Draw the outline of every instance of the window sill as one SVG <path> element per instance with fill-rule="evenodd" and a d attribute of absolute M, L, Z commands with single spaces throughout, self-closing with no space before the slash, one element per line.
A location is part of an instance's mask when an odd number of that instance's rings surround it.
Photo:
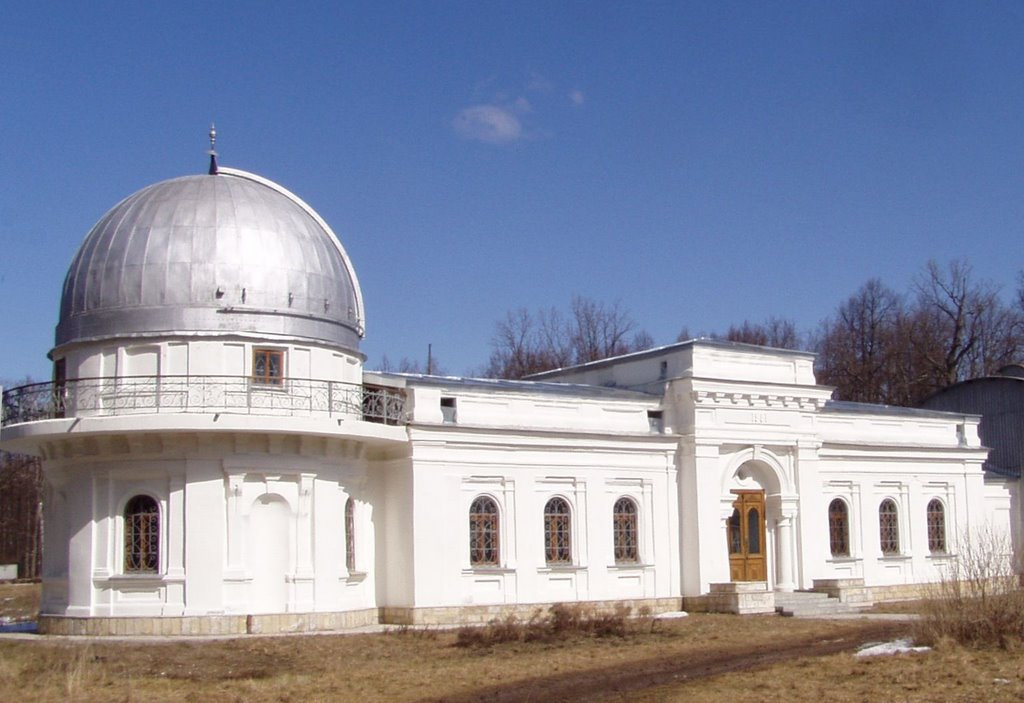
<path fill-rule="evenodd" d="M 250 389 L 253 391 L 263 391 L 286 392 L 287 390 L 284 380 L 277 382 L 258 380 L 254 378 L 250 378 Z"/>
<path fill-rule="evenodd" d="M 912 559 L 912 555 L 906 554 L 891 554 L 878 557 L 878 560 L 884 562 L 900 562 L 909 561 Z"/>
<path fill-rule="evenodd" d="M 537 569 L 538 573 L 574 572 L 587 570 L 586 566 L 570 564 L 549 564 Z"/>
<path fill-rule="evenodd" d="M 833 556 L 827 560 L 827 563 L 836 564 L 845 564 L 856 563 L 862 561 L 862 557 L 848 556 Z"/>
<path fill-rule="evenodd" d="M 941 561 L 951 561 L 957 559 L 957 555 L 953 553 L 939 552 L 932 552 L 925 557 L 930 560 Z"/>
<path fill-rule="evenodd" d="M 355 583 L 361 582 L 365 580 L 367 576 L 367 572 L 361 571 L 353 571 L 341 576 L 341 580 L 346 582 Z"/>
<path fill-rule="evenodd" d="M 622 571 L 652 569 L 655 565 L 639 562 L 631 562 L 629 563 L 617 563 L 606 566 L 608 570 L 618 570 Z"/>
<path fill-rule="evenodd" d="M 515 573 L 516 569 L 495 565 L 491 566 L 485 565 L 478 565 L 476 566 L 471 566 L 463 569 L 461 574 L 466 575 L 509 574 Z"/>
<path fill-rule="evenodd" d="M 137 574 L 113 574 L 105 576 L 94 576 L 93 583 L 103 583 L 111 585 L 129 585 L 133 586 L 152 585 L 161 585 L 173 583 L 184 583 L 184 577 L 169 577 L 165 574 L 155 573 L 139 573 Z"/>

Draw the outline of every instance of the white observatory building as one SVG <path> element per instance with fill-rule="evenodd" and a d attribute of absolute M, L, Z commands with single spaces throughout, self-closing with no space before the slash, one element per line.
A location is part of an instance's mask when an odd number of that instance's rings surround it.
<path fill-rule="evenodd" d="M 53 381 L 5 391 L 0 442 L 5 450 L 41 455 L 47 481 L 41 631 L 84 634 L 227 633 L 336 629 L 377 622 L 422 623 L 478 621 L 555 602 L 578 601 L 663 611 L 680 609 L 771 610 L 776 594 L 815 589 L 854 603 L 912 595 L 956 559 L 958 541 L 984 523 L 1020 538 L 1017 480 L 984 472 L 977 416 L 836 402 L 814 379 L 812 354 L 706 340 L 694 340 L 514 381 L 371 373 L 363 369 L 364 307 L 356 272 L 339 240 L 315 211 L 286 189 L 257 175 L 217 166 L 212 156 L 210 172 L 151 184 L 115 205 L 87 234 L 67 272 L 56 331 Z"/>

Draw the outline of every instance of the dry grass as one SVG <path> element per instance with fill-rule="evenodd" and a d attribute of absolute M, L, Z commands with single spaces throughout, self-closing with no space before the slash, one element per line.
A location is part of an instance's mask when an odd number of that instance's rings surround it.
<path fill-rule="evenodd" d="M 467 626 L 457 629 L 455 645 L 462 647 L 487 647 L 511 642 L 538 643 L 548 643 L 575 637 L 616 637 L 621 638 L 652 630 L 656 622 L 646 611 L 632 618 L 630 607 L 618 604 L 611 612 L 597 610 L 585 604 L 557 603 L 545 611 L 539 611 L 529 619 L 523 620 L 513 615 L 493 620 L 483 626 Z"/>
<path fill-rule="evenodd" d="M 949 641 L 972 647 L 997 647 L 1001 649 L 1020 650 L 1024 641 L 1024 594 L 1008 538 L 981 530 L 972 540 L 960 540 L 963 547 L 943 579 L 935 588 L 935 593 L 924 605 L 917 631 L 918 640 L 934 644 Z"/>
<path fill-rule="evenodd" d="M 227 701 L 350 700 L 367 701 L 410 701 L 464 696 L 486 685 L 542 692 L 544 683 L 528 683 L 542 676 L 578 676 L 584 681 L 589 672 L 616 667 L 630 670 L 643 661 L 669 659 L 680 662 L 715 649 L 726 659 L 733 648 L 763 649 L 781 641 L 827 639 L 856 632 L 865 625 L 855 622 L 820 622 L 775 618 L 746 618 L 707 615 L 664 623 L 653 631 L 638 632 L 626 638 L 571 635 L 551 642 L 512 642 L 481 649 L 455 646 L 457 633 L 435 631 L 423 634 L 413 630 L 383 635 L 325 635 L 154 642 L 92 640 L 87 642 L 43 638 L 0 642 L 0 691 L 19 691 L 19 702 L 67 700 Z"/>
<path fill-rule="evenodd" d="M 6 583 L 0 585 L 0 621 L 14 621 L 34 620 L 38 614 L 41 594 L 41 586 L 36 583 Z"/>
<path fill-rule="evenodd" d="M 42 701 L 337 701 L 518 700 L 721 701 L 835 701 L 894 700 L 903 701 L 1014 701 L 1024 699 L 1024 660 L 1012 651 L 959 648 L 947 642 L 937 653 L 857 660 L 849 654 L 815 657 L 831 643 L 878 638 L 878 625 L 861 621 L 827 621 L 701 614 L 675 621 L 627 620 L 622 613 L 598 617 L 574 605 L 531 623 L 513 623 L 515 635 L 470 646 L 458 646 L 459 631 L 403 629 L 380 635 L 319 635 L 280 637 L 246 637 L 223 640 L 83 640 L 60 638 L 0 639 L 0 691 L 16 692 L 19 703 Z M 38 601 L 38 586 L 0 586 L 0 597 L 15 597 L 30 613 Z M 765 663 L 754 661 L 756 653 L 773 652 L 789 647 L 802 657 Z M 633 677 L 628 691 L 617 692 L 617 682 Z"/>
<path fill-rule="evenodd" d="M 729 700 L 738 703 L 789 703 L 793 701 L 828 701 L 832 703 L 861 703 L 865 701 L 898 701 L 908 703 L 952 703 L 956 702 L 1005 703 L 1024 701 L 1024 660 L 1005 652 L 968 650 L 954 647 L 931 653 L 859 658 L 846 654 L 817 658 L 803 658 L 777 665 L 767 670 L 728 674 L 694 682 L 660 687 L 639 694 L 610 700 L 627 700 L 642 703 L 716 703 Z"/>
<path fill-rule="evenodd" d="M 902 601 L 891 601 L 876 603 L 866 611 L 870 613 L 891 614 L 909 614 L 918 615 L 922 614 L 927 606 L 927 601 L 923 600 L 904 600 Z"/>

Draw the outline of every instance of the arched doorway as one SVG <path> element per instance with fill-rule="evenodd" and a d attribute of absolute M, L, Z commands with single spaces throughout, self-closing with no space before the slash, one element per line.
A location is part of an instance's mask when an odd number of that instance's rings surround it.
<path fill-rule="evenodd" d="M 251 590 L 251 610 L 257 613 L 282 612 L 286 610 L 288 596 L 286 578 L 290 562 L 290 533 L 291 511 L 285 500 L 275 495 L 263 495 L 254 502 L 250 516 L 249 542 L 247 551 L 250 571 L 252 575 Z"/>
<path fill-rule="evenodd" d="M 735 455 L 723 477 L 721 515 L 725 519 L 730 581 L 765 581 L 773 590 L 792 591 L 795 585 L 794 569 L 796 549 L 793 537 L 793 526 L 798 504 L 782 460 L 764 447 L 752 447 Z"/>
<path fill-rule="evenodd" d="M 765 531 L 765 494 L 763 490 L 740 489 L 731 491 L 735 497 L 732 514 L 728 521 L 728 536 L 730 575 L 731 581 L 767 581 L 767 563 Z"/>

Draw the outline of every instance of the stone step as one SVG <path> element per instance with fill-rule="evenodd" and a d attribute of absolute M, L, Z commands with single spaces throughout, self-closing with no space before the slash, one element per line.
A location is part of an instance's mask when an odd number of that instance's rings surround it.
<path fill-rule="evenodd" d="M 822 593 L 801 591 L 787 592 L 783 592 L 775 591 L 775 603 L 787 602 L 798 603 L 827 602 L 829 598 L 828 594 Z"/>
<path fill-rule="evenodd" d="M 790 617 L 826 617 L 830 615 L 856 612 L 855 608 L 823 593 L 805 592 L 784 593 L 780 592 L 775 593 L 775 601 L 776 611 L 783 616 Z"/>

